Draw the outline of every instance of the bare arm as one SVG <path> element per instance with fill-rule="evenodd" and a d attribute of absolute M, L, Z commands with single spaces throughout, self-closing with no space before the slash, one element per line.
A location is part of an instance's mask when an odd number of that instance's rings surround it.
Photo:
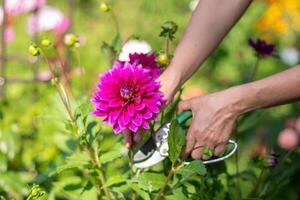
<path fill-rule="evenodd" d="M 246 84 L 230 88 L 226 90 L 195 98 L 181 102 L 179 108 L 180 112 L 189 109 L 193 111 L 193 121 L 191 127 L 188 132 L 187 139 L 187 143 L 185 151 L 186 156 L 192 153 L 192 157 L 196 159 L 202 158 L 206 159 L 208 158 L 201 154 L 201 149 L 196 148 L 200 146 L 206 146 L 213 150 L 214 150 L 215 155 L 219 155 L 223 150 L 225 145 L 234 129 L 237 119 L 241 114 L 260 108 L 266 108 L 282 104 L 300 99 L 300 65 L 290 69 L 261 80 Z"/>
<path fill-rule="evenodd" d="M 191 18 L 184 34 L 176 50 L 170 65 L 161 76 L 160 78 L 162 85 L 162 90 L 168 99 L 172 98 L 177 89 L 187 80 L 188 80 L 198 68 L 199 65 L 203 63 L 208 56 L 219 44 L 232 27 L 239 19 L 245 11 L 252 0 L 201 0 L 198 5 Z"/>

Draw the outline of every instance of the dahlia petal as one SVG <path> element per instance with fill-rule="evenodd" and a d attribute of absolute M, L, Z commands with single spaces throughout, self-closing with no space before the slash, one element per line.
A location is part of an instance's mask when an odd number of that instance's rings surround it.
<path fill-rule="evenodd" d="M 124 103 L 119 99 L 114 99 L 109 102 L 109 107 L 119 107 Z"/>
<path fill-rule="evenodd" d="M 148 109 L 144 109 L 142 113 L 143 119 L 151 119 L 153 115 L 153 113 Z"/>
<path fill-rule="evenodd" d="M 103 117 L 107 115 L 108 114 L 99 110 L 94 110 L 94 112 L 93 110 L 91 114 L 98 117 Z"/>
<path fill-rule="evenodd" d="M 119 134 L 122 130 L 117 123 L 113 126 L 114 132 L 115 134 Z"/>
<path fill-rule="evenodd" d="M 123 111 L 122 119 L 124 124 L 127 125 L 129 124 L 130 120 L 130 116 L 128 112 L 127 111 Z"/>
<path fill-rule="evenodd" d="M 138 105 L 135 105 L 135 109 L 138 111 L 140 111 L 144 109 L 146 105 L 143 103 L 142 103 Z"/>
<path fill-rule="evenodd" d="M 130 130 L 135 133 L 136 133 L 138 129 L 137 125 L 136 127 L 133 123 L 130 123 L 128 127 L 129 129 Z"/>
<path fill-rule="evenodd" d="M 147 104 L 147 106 L 152 112 L 157 114 L 158 113 L 161 111 L 159 109 L 158 106 L 151 104 Z"/>
<path fill-rule="evenodd" d="M 132 119 L 132 123 L 133 123 L 137 126 L 141 126 L 143 121 L 142 119 L 143 119 L 141 114 L 137 113 L 136 113 L 134 118 Z"/>
<path fill-rule="evenodd" d="M 142 128 L 146 130 L 151 128 L 150 127 L 150 126 L 148 122 L 147 121 L 143 121 L 142 127 L 144 127 Z"/>
<path fill-rule="evenodd" d="M 127 108 L 128 113 L 130 117 L 133 117 L 135 112 L 135 108 L 133 104 L 129 104 Z"/>

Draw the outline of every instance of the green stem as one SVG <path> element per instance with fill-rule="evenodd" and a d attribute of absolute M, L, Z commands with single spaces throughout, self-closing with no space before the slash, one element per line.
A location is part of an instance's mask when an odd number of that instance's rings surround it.
<path fill-rule="evenodd" d="M 157 195 L 154 199 L 155 200 L 160 200 L 161 196 L 164 195 L 165 191 L 165 190 L 167 187 L 169 182 L 173 176 L 175 168 L 174 170 L 174 165 L 173 163 L 172 168 L 167 177 L 164 184 L 161 188 Z"/>
<path fill-rule="evenodd" d="M 134 176 L 134 171 L 133 169 L 134 165 L 133 160 L 134 156 L 134 152 L 131 148 L 129 153 L 130 153 L 129 157 L 130 155 L 130 178 L 132 179 Z M 132 191 L 131 198 L 133 200 L 135 200 L 137 196 L 136 192 L 134 191 Z"/>
<path fill-rule="evenodd" d="M 249 82 L 253 81 L 254 79 L 255 81 L 256 74 L 258 69 L 260 58 L 258 55 L 257 58 L 253 68 L 252 74 L 251 74 Z"/>
<path fill-rule="evenodd" d="M 265 171 L 265 167 L 262 169 L 257 182 L 256 183 L 255 187 L 253 189 L 250 193 L 248 197 L 251 198 L 251 197 L 255 197 L 256 194 L 262 182 L 264 173 Z"/>
<path fill-rule="evenodd" d="M 241 199 L 240 181 L 240 177 L 239 162 L 239 153 L 237 148 L 235 155 L 235 159 L 236 175 L 236 188 L 237 196 L 237 200 Z M 238 142 L 238 137 L 236 137 L 236 141 Z"/>
<path fill-rule="evenodd" d="M 110 12 L 115 25 L 117 33 L 121 34 L 120 33 L 120 29 L 118 21 L 115 14 L 113 10 L 112 11 L 112 8 Z"/>
<path fill-rule="evenodd" d="M 168 37 L 166 37 L 165 51 L 166 54 L 169 55 L 169 41 L 170 41 Z"/>
<path fill-rule="evenodd" d="M 105 178 L 103 173 L 101 169 L 102 169 L 101 164 L 100 165 L 98 161 L 97 163 L 97 159 L 98 159 L 95 155 L 94 151 L 90 148 L 88 144 L 86 144 L 85 143 L 84 148 L 88 154 L 93 165 L 99 177 L 100 185 L 100 189 L 102 185 L 102 188 L 108 200 L 110 200 L 112 199 L 108 189 L 106 185 L 105 184 Z"/>

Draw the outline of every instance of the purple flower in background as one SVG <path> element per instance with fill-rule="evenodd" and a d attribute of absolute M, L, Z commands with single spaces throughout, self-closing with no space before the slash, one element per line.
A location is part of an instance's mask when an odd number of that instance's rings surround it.
<path fill-rule="evenodd" d="M 280 156 L 280 155 L 274 152 L 272 152 L 267 158 L 267 166 L 274 168 L 276 167 L 278 163 L 278 159 Z"/>
<path fill-rule="evenodd" d="M 99 117 L 106 117 L 103 121 L 113 127 L 115 134 L 119 133 L 127 128 L 133 132 L 137 132 L 139 128 L 148 129 L 150 128 L 149 123 L 150 120 L 156 120 L 157 116 L 160 111 L 160 106 L 166 103 L 163 99 L 163 94 L 159 91 L 160 83 L 154 80 L 151 75 L 151 71 L 142 67 L 142 65 L 133 64 L 126 62 L 122 65 L 117 65 L 113 67 L 113 69 L 106 71 L 100 78 L 100 84 L 97 86 L 98 90 L 93 94 L 92 103 L 94 104 L 95 108 L 92 114 Z"/>
<path fill-rule="evenodd" d="M 146 54 L 144 53 L 132 53 L 134 54 L 129 54 L 129 63 L 138 65 L 142 65 L 143 68 L 146 69 L 150 70 L 151 74 L 153 78 L 157 78 L 158 77 L 160 73 L 160 69 L 156 61 L 156 55 L 153 53 Z M 116 61 L 115 64 L 116 67 L 124 66 L 125 62 L 123 61 Z"/>
<path fill-rule="evenodd" d="M 274 44 L 270 44 L 263 40 L 258 38 L 255 42 L 252 38 L 249 38 L 248 40 L 248 44 L 254 49 L 258 56 L 259 55 L 261 57 L 274 56 L 274 55 L 276 51 L 275 46 Z"/>
<path fill-rule="evenodd" d="M 153 53 L 146 54 L 142 53 L 136 53 L 132 54 L 129 54 L 130 61 L 129 61 L 132 65 L 133 63 L 137 64 L 140 64 L 144 67 L 142 68 L 148 69 L 151 71 L 153 78 L 157 78 L 159 76 L 160 72 L 160 70 L 156 61 L 156 55 Z"/>

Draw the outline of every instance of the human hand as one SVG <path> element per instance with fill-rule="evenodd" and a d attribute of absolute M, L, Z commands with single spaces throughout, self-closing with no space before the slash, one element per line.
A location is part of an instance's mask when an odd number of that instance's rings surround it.
<path fill-rule="evenodd" d="M 231 134 L 235 130 L 236 121 L 238 117 L 242 112 L 242 107 L 239 102 L 239 98 L 235 97 L 231 90 L 219 92 L 186 100 L 179 103 L 179 114 L 185 110 L 191 110 L 193 113 L 193 118 L 192 123 L 188 131 L 186 138 L 186 147 L 183 153 L 183 157 L 186 158 L 191 154 L 192 158 L 197 159 L 201 159 L 205 160 L 209 159 L 209 155 L 204 155 L 204 148 L 208 148 L 213 151 L 213 155 L 218 156 L 223 152 Z"/>

